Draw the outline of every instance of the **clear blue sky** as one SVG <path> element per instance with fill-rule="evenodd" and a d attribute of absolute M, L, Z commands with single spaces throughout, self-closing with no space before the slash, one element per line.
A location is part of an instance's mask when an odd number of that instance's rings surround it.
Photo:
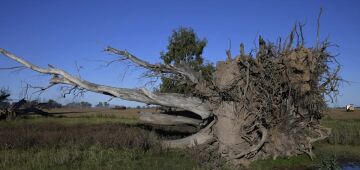
<path fill-rule="evenodd" d="M 329 49 L 335 54 L 339 54 L 338 59 L 343 66 L 341 74 L 343 78 L 352 82 L 350 85 L 345 84 L 341 86 L 341 95 L 335 105 L 341 106 L 347 103 L 353 103 L 360 106 L 360 59 L 359 55 L 360 45 L 360 1 L 356 0 L 341 1 L 295 0 L 285 1 L 281 0 L 243 1 L 200 1 L 190 0 L 138 1 L 134 0 L 110 1 L 82 1 L 64 0 L 58 1 L 42 0 L 1 0 L 0 17 L 0 46 L 38 65 L 43 66 L 50 64 L 76 74 L 76 64 L 83 67 L 80 72 L 82 77 L 91 81 L 98 83 L 122 87 L 140 87 L 146 82 L 138 79 L 142 70 L 126 69 L 125 65 L 115 64 L 107 68 L 98 68 L 102 63 L 98 60 L 110 60 L 115 58 L 101 51 L 108 45 L 122 49 L 127 49 L 139 57 L 154 62 L 159 62 L 159 53 L 166 48 L 168 38 L 174 28 L 181 26 L 188 26 L 193 28 L 201 38 L 207 38 L 208 44 L 203 55 L 210 63 L 225 59 L 225 50 L 229 45 L 229 38 L 232 43 L 232 50 L 234 54 L 238 52 L 240 43 L 244 42 L 247 50 L 254 47 L 253 43 L 259 34 L 269 40 L 275 40 L 279 36 L 286 36 L 296 21 L 304 22 L 306 26 L 304 30 L 307 46 L 314 44 L 316 29 L 316 18 L 321 6 L 324 10 L 321 22 L 321 38 L 329 36 L 331 41 L 340 47 Z M 49 77 L 40 75 L 30 71 L 23 71 L 16 73 L 1 70 L 0 75 L 0 87 L 9 87 L 15 97 L 21 96 L 20 91 L 26 81 L 34 85 L 46 85 Z M 89 93 L 82 99 L 95 103 L 109 99 L 110 97 Z M 43 98 L 59 98 L 59 88 L 55 87 L 41 96 Z M 18 64 L 0 56 L 0 67 L 13 66 Z M 136 105 L 137 104 L 116 99 L 111 101 L 112 104 Z M 60 101 L 65 102 L 71 101 L 71 97 Z"/>

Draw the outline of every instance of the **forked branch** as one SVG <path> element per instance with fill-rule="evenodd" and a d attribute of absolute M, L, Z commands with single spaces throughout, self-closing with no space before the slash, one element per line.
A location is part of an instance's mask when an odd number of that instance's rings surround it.
<path fill-rule="evenodd" d="M 120 98 L 125 100 L 134 101 L 150 104 L 161 105 L 171 107 L 175 107 L 184 109 L 192 112 L 199 115 L 203 120 L 210 116 L 211 113 L 210 108 L 208 103 L 204 102 L 198 98 L 194 97 L 187 97 L 180 94 L 154 93 L 145 89 L 134 89 L 120 88 L 97 84 L 90 82 L 74 76 L 70 74 L 63 70 L 50 66 L 47 68 L 43 68 L 35 65 L 5 50 L 0 48 L 0 53 L 9 58 L 12 59 L 30 69 L 40 73 L 45 74 L 53 75 L 53 77 L 50 81 L 50 84 L 65 84 L 80 88 L 82 88 L 93 92 L 100 93 L 114 97 Z M 136 59 L 132 58 L 132 61 L 136 62 Z"/>
<path fill-rule="evenodd" d="M 120 50 L 110 47 L 106 47 L 105 51 L 115 54 L 125 57 L 125 59 L 129 60 L 134 63 L 144 68 L 148 69 L 157 73 L 170 73 L 179 75 L 184 76 L 190 80 L 192 82 L 196 84 L 200 82 L 202 79 L 201 74 L 195 71 L 188 66 L 184 64 L 178 64 L 174 65 L 166 64 L 151 64 L 146 61 L 142 60 L 125 50 Z"/>

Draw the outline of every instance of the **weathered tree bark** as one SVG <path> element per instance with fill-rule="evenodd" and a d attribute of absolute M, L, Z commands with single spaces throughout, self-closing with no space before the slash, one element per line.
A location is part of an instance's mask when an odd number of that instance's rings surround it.
<path fill-rule="evenodd" d="M 189 136 L 181 139 L 171 140 L 163 141 L 163 146 L 171 148 L 180 148 L 193 147 L 197 145 L 206 144 L 206 143 L 215 139 L 211 128 L 216 122 L 216 120 L 214 119 L 204 128 L 195 134 Z"/>
<path fill-rule="evenodd" d="M 202 125 L 200 124 L 204 122 L 203 121 L 199 119 L 191 118 L 185 116 L 175 115 L 166 114 L 158 113 L 144 112 L 140 112 L 139 114 L 139 118 L 142 122 L 151 124 L 168 125 L 174 125 L 187 124 L 197 126 Z"/>
<path fill-rule="evenodd" d="M 205 119 L 211 115 L 209 103 L 201 101 L 201 100 L 195 97 L 186 97 L 180 94 L 156 94 L 143 88 L 139 89 L 133 89 L 119 88 L 92 83 L 74 76 L 68 73 L 63 70 L 55 68 L 49 65 L 49 68 L 42 68 L 28 62 L 3 49 L 0 48 L 0 53 L 35 71 L 45 74 L 54 75 L 50 81 L 51 84 L 64 84 L 71 85 L 76 87 L 81 88 L 98 93 L 100 93 L 111 96 L 121 98 L 125 100 L 141 102 L 149 104 L 154 104 L 172 107 L 176 107 L 191 111 Z"/>
<path fill-rule="evenodd" d="M 334 58 L 325 50 L 330 44 L 325 42 L 315 48 L 305 48 L 301 31 L 297 45 L 293 44 L 294 36 L 297 31 L 296 26 L 286 42 L 277 44 L 266 42 L 260 37 L 259 42 L 259 48 L 255 56 L 247 55 L 242 44 L 240 54 L 233 59 L 230 54 L 226 61 L 218 63 L 211 80 L 205 80 L 201 75 L 184 64 L 177 65 L 151 64 L 136 57 L 128 52 L 109 47 L 104 50 L 113 54 L 119 55 L 121 60 L 128 60 L 151 71 L 156 75 L 171 74 L 178 76 L 183 80 L 194 84 L 195 91 L 192 97 L 180 94 L 168 94 L 152 92 L 145 89 L 127 89 L 95 84 L 74 76 L 60 69 L 50 66 L 46 68 L 39 67 L 1 48 L 0 53 L 9 58 L 14 60 L 28 68 L 40 73 L 52 75 L 50 85 L 65 84 L 95 92 L 127 100 L 178 108 L 191 112 L 201 119 L 190 118 L 182 116 L 157 113 L 151 114 L 140 114 L 140 119 L 146 122 L 156 124 L 189 124 L 203 127 L 199 132 L 183 139 L 164 141 L 164 146 L 181 148 L 199 145 L 216 145 L 219 154 L 231 164 L 246 164 L 254 160 L 271 157 L 288 156 L 296 154 L 305 153 L 312 157 L 312 143 L 325 138 L 330 134 L 329 129 L 321 127 L 319 121 L 322 112 L 326 107 L 324 95 L 337 92 L 338 81 L 342 80 L 338 76 L 338 68 L 333 69 L 329 66 L 329 62 L 335 62 Z"/>

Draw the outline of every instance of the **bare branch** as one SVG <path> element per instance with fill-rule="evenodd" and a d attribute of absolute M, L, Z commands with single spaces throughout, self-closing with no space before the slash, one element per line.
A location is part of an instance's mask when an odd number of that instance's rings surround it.
<path fill-rule="evenodd" d="M 143 60 L 142 60 L 125 50 L 120 50 L 110 47 L 106 47 L 105 51 L 122 56 L 134 63 L 144 68 L 148 69 L 157 73 L 170 73 L 184 76 L 188 78 L 191 82 L 196 83 L 197 83 L 202 80 L 202 79 L 201 75 L 193 70 L 188 66 L 184 64 L 171 65 L 167 64 L 151 64 Z"/>
<path fill-rule="evenodd" d="M 298 23 L 300 32 L 301 40 L 301 47 L 304 47 L 305 42 L 304 39 L 303 28 L 304 24 L 301 24 L 300 22 Z"/>
<path fill-rule="evenodd" d="M 319 38 L 320 34 L 319 36 L 320 32 L 320 20 L 322 13 L 322 8 L 320 8 L 320 10 L 317 20 L 317 26 L 316 41 L 316 49 L 320 48 L 319 47 Z"/>
<path fill-rule="evenodd" d="M 0 53 L 9 58 L 14 60 L 28 68 L 40 73 L 52 75 L 54 77 L 50 80 L 50 84 L 65 84 L 85 89 L 93 92 L 100 93 L 114 97 L 117 97 L 125 100 L 134 101 L 150 104 L 160 105 L 172 107 L 176 107 L 184 109 L 196 113 L 204 119 L 210 116 L 211 113 L 210 108 L 208 103 L 205 103 L 198 98 L 194 97 L 185 97 L 184 95 L 176 94 L 156 94 L 145 89 L 135 89 L 119 88 L 103 85 L 97 84 L 83 80 L 68 73 L 63 70 L 52 67 L 48 68 L 44 68 L 36 66 L 9 52 L 5 50 L 0 48 Z"/>
<path fill-rule="evenodd" d="M 140 112 L 139 117 L 140 120 L 145 123 L 161 125 L 173 125 L 186 124 L 198 126 L 199 125 L 202 123 L 202 120 L 186 117 L 185 116 L 173 115 L 158 113 L 144 112 Z"/>
<path fill-rule="evenodd" d="M 39 89 L 36 91 L 32 92 L 29 98 L 33 97 L 31 96 L 33 95 L 37 93 L 38 93 L 38 97 L 46 90 L 50 88 L 56 84 L 49 84 L 49 85 L 45 87 L 37 86 L 32 86 L 31 84 L 27 83 L 26 84 L 25 91 L 25 95 L 23 96 L 27 96 L 27 91 L 28 93 L 29 89 Z"/>
<path fill-rule="evenodd" d="M 9 70 L 18 69 L 27 68 L 23 66 L 14 66 L 12 67 L 0 68 L 0 70 Z"/>
<path fill-rule="evenodd" d="M 229 48 L 226 50 L 224 51 L 226 51 L 227 59 L 225 60 L 230 61 L 232 60 L 231 51 L 231 40 L 229 37 Z"/>
<path fill-rule="evenodd" d="M 240 56 L 243 56 L 241 57 L 245 56 L 245 49 L 243 48 L 245 48 L 243 43 L 241 43 L 240 46 Z"/>

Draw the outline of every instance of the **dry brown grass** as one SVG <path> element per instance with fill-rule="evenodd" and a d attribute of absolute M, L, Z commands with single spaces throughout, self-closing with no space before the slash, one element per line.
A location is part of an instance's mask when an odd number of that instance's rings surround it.
<path fill-rule="evenodd" d="M 356 110 L 352 112 L 346 112 L 346 110 L 344 109 L 329 109 L 327 113 L 325 113 L 325 118 L 335 119 L 340 120 L 360 120 L 360 110 Z"/>
<path fill-rule="evenodd" d="M 82 120 L 76 124 L 68 124 L 49 122 L 36 122 L 35 120 L 43 118 L 36 118 L 32 119 L 27 119 L 33 123 L 16 122 L 16 119 L 13 123 L 7 122 L 0 122 L 0 170 L 5 169 L 34 169 L 39 170 L 56 169 L 60 170 L 75 169 L 83 170 L 112 169 L 147 169 L 151 170 L 166 169 L 197 169 L 195 163 L 184 151 L 163 149 L 160 144 L 157 135 L 153 132 L 136 125 L 127 125 L 118 123 L 84 124 Z M 79 118 L 51 118 L 55 119 L 73 119 L 77 122 Z M 94 119 L 92 118 L 80 118 L 83 119 Z M 104 118 L 95 118 L 98 119 L 106 119 Z"/>
<path fill-rule="evenodd" d="M 57 147 L 55 148 L 63 147 L 76 146 L 86 148 L 95 145 L 105 148 L 122 149 L 136 149 L 142 151 L 146 151 L 150 149 L 158 148 L 160 146 L 157 139 L 157 136 L 153 133 L 139 127 L 135 126 L 119 124 L 89 124 L 67 125 L 52 123 L 41 123 L 37 124 L 25 124 L 17 126 L 11 126 L 4 124 L 0 125 L 0 149 L 22 149 L 41 148 L 46 147 L 50 148 Z"/>
<path fill-rule="evenodd" d="M 344 109 L 331 109 L 325 114 L 325 118 L 321 121 L 323 125 L 332 129 L 332 132 L 330 136 L 326 139 L 327 143 L 333 144 L 348 145 L 360 145 L 360 110 L 356 110 L 352 112 L 348 112 Z"/>

